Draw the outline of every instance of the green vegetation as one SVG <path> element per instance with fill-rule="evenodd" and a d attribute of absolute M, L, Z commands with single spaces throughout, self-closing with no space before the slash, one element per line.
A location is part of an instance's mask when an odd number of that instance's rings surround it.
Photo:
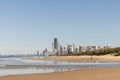
<path fill-rule="evenodd" d="M 97 50 L 92 51 L 88 51 L 80 53 L 76 53 L 70 54 L 68 55 L 77 55 L 75 56 L 80 55 L 97 55 L 98 56 L 103 55 L 107 55 L 120 56 L 120 47 L 116 47 L 118 48 L 110 48 Z"/>

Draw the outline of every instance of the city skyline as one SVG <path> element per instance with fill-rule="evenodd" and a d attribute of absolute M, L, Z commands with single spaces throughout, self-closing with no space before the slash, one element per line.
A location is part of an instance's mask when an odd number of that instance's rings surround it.
<path fill-rule="evenodd" d="M 80 44 L 87 45 L 105 45 L 110 44 L 114 47 L 119 47 L 120 45 L 120 40 L 119 35 L 120 25 L 119 20 L 120 22 L 120 13 L 119 8 L 120 10 L 119 0 L 98 0 L 100 1 L 92 0 L 50 0 L 52 1 L 46 0 L 11 0 L 13 1 L 7 0 L 0 0 L 0 14 L 1 12 L 0 19 L 0 51 L 1 49 L 0 54 L 3 53 L 2 50 L 8 50 L 8 52 L 15 52 L 11 50 L 17 50 L 22 52 L 22 50 L 28 51 L 30 51 L 26 53 L 35 53 L 37 49 L 38 50 L 42 51 L 46 48 L 51 51 L 51 43 L 54 37 L 58 38 L 60 43 L 63 45 L 76 44 L 74 45 L 79 46 Z"/>
<path fill-rule="evenodd" d="M 87 51 L 100 50 L 101 49 L 114 48 L 110 45 L 112 44 L 102 45 L 102 46 L 94 44 L 95 45 L 86 45 L 78 44 L 78 46 L 76 46 L 76 45 L 71 43 L 71 44 L 64 45 L 60 43 L 59 44 L 59 39 L 55 37 L 53 40 L 52 44 L 50 48 L 51 48 L 49 52 L 48 48 L 43 49 L 45 50 L 35 49 L 34 50 L 28 49 L 14 49 L 16 48 L 12 49 L 13 48 L 9 49 L 5 49 L 5 48 L 0 49 L 0 55 L 32 55 L 30 54 L 40 56 L 44 56 L 47 55 L 45 56 L 50 55 L 63 55 L 71 53 L 79 53 Z"/>

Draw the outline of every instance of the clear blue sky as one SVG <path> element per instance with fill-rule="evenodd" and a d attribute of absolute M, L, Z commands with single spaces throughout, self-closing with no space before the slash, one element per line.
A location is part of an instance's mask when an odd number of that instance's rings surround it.
<path fill-rule="evenodd" d="M 120 16 L 120 0 L 0 0 L 0 50 L 7 49 L 9 52 L 9 49 L 24 49 L 35 50 L 39 49 L 40 51 L 45 48 L 47 48 L 51 51 L 51 44 L 53 40 L 54 36 L 58 38 L 60 43 L 64 45 L 71 44 L 75 43 L 77 46 L 81 44 L 90 45 L 94 44 L 103 45 L 110 44 L 115 47 L 120 45 Z"/>

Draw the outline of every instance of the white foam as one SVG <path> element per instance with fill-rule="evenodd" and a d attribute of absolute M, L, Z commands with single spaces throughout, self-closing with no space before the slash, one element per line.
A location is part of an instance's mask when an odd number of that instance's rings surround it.
<path fill-rule="evenodd" d="M 42 73 L 52 73 L 54 71 L 51 69 L 3 69 L 1 70 L 0 71 L 0 76 L 16 75 L 25 74 L 29 74 Z"/>

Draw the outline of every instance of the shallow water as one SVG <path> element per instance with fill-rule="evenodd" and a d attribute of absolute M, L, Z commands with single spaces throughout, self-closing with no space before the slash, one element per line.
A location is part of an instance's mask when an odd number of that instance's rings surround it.
<path fill-rule="evenodd" d="M 28 74 L 43 73 L 49 73 L 56 72 L 65 71 L 78 69 L 83 68 L 99 68 L 114 67 L 120 67 L 120 63 L 118 62 L 104 62 L 100 61 L 88 62 L 72 62 L 60 61 L 44 60 L 27 60 L 19 58 L 0 58 L 0 76 L 14 75 L 23 74 Z"/>
<path fill-rule="evenodd" d="M 65 69 L 51 68 L 29 68 L 25 69 L 0 69 L 0 76 L 4 76 L 13 75 L 28 74 L 32 74 L 43 73 L 51 73 L 56 72 L 67 71 L 69 69 Z"/>

